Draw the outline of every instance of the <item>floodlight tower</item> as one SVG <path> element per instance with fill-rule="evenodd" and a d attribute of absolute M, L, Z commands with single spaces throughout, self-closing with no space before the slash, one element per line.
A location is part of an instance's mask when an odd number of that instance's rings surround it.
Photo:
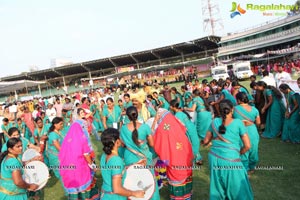
<path fill-rule="evenodd" d="M 208 35 L 215 35 L 219 33 L 220 37 L 223 32 L 224 28 L 220 12 L 219 6 L 217 2 L 217 0 L 202 0 L 202 6 L 203 26 L 203 31 Z"/>

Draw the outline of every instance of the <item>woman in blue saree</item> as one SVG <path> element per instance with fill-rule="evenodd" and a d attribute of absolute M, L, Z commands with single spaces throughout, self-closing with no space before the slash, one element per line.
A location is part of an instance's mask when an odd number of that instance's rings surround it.
<path fill-rule="evenodd" d="M 223 199 L 234 200 L 238 199 L 249 200 L 253 199 L 252 189 L 248 177 L 247 172 L 241 161 L 240 154 L 243 154 L 250 149 L 250 142 L 243 122 L 239 119 L 233 119 L 233 104 L 228 100 L 224 100 L 220 102 L 220 110 L 221 118 L 215 118 L 212 122 L 210 127 L 203 142 L 204 146 L 208 144 L 212 141 L 212 145 L 208 155 L 210 172 L 210 200 Z M 243 147 L 240 149 L 240 139 L 243 143 Z"/>
<path fill-rule="evenodd" d="M 231 85 L 233 89 L 234 89 L 232 93 L 235 98 L 238 92 L 242 92 L 246 93 L 249 103 L 249 105 L 254 106 L 254 99 L 253 97 L 245 87 L 241 85 L 236 81 L 233 81 Z"/>
<path fill-rule="evenodd" d="M 130 106 L 132 107 L 127 108 L 126 113 L 130 121 L 130 122 L 122 127 L 120 133 L 120 137 L 126 148 L 124 150 L 124 157 L 125 165 L 128 166 L 134 164 L 141 164 L 150 167 L 150 171 L 152 172 L 154 180 L 155 180 L 153 165 L 154 165 L 153 160 L 153 156 L 151 152 L 149 147 L 153 147 L 154 143 L 153 141 L 152 132 L 150 128 L 147 124 L 142 124 L 138 122 L 138 112 L 136 107 Z M 156 182 L 155 191 L 151 199 L 153 200 L 160 199 L 159 194 L 158 186 Z"/>
<path fill-rule="evenodd" d="M 11 137 L 7 142 L 7 150 L 1 154 L 0 159 L 0 200 L 27 200 L 27 190 L 32 191 L 36 190 L 39 186 L 35 184 L 28 184 L 24 181 L 22 177 L 23 173 L 23 166 L 22 162 L 19 158 L 19 155 L 22 154 L 22 142 L 20 138 Z"/>
<path fill-rule="evenodd" d="M 282 134 L 282 140 L 285 142 L 300 143 L 300 123 L 299 125 L 300 120 L 299 109 L 299 103 L 298 105 L 299 99 L 299 94 L 294 92 L 287 84 L 282 84 L 278 87 L 284 95 L 286 100 L 287 105 L 284 122 Z"/>
<path fill-rule="evenodd" d="M 192 107 L 190 108 L 185 108 L 186 111 L 192 112 L 196 112 L 197 114 L 195 124 L 197 128 L 197 130 L 198 136 L 200 140 L 203 140 L 210 125 L 212 120 L 212 116 L 210 111 L 208 111 L 207 107 L 209 106 L 205 104 L 205 102 L 201 96 L 200 98 L 200 91 L 198 90 L 194 90 L 193 93 L 194 97 L 192 103 L 193 101 Z"/>
<path fill-rule="evenodd" d="M 197 164 L 202 164 L 202 158 L 199 151 L 200 145 L 200 141 L 198 137 L 197 130 L 195 125 L 191 120 L 191 118 L 188 113 L 180 110 L 179 104 L 175 99 L 170 102 L 170 107 L 172 112 L 173 111 L 175 113 L 175 117 L 186 127 L 186 134 L 192 146 L 192 148 L 194 156 L 194 162 Z"/>
<path fill-rule="evenodd" d="M 236 96 L 239 105 L 235 106 L 233 116 L 234 118 L 242 120 L 246 128 L 250 141 L 251 147 L 249 151 L 242 155 L 241 156 L 242 161 L 245 167 L 248 171 L 250 173 L 254 172 L 255 167 L 259 160 L 258 150 L 259 142 L 259 136 L 258 131 L 256 125 L 259 126 L 260 124 L 260 118 L 258 110 L 253 106 L 248 105 L 249 101 L 246 93 L 242 92 L 238 92 Z"/>
<path fill-rule="evenodd" d="M 118 152 L 118 148 L 122 145 L 120 138 L 119 139 L 120 134 L 118 130 L 112 128 L 108 128 L 102 133 L 101 137 L 101 141 L 103 145 L 103 153 L 100 159 L 100 165 L 103 182 L 101 192 L 101 200 L 125 200 L 131 196 L 140 198 L 144 196 L 145 192 L 142 190 L 134 191 L 128 190 L 123 187 L 124 181 L 126 177 L 126 172 L 125 165 L 123 159 L 119 156 Z"/>
<path fill-rule="evenodd" d="M 122 112 L 120 107 L 116 105 L 114 105 L 114 102 L 112 98 L 110 96 L 106 101 L 107 107 L 105 107 L 103 108 L 102 119 L 104 129 L 110 128 L 114 128 L 119 129 L 120 124 L 121 120 L 121 114 Z"/>
<path fill-rule="evenodd" d="M 285 109 L 284 105 L 282 101 L 282 95 L 279 90 L 272 86 L 267 86 L 266 82 L 260 81 L 257 84 L 257 89 L 263 92 L 265 100 L 265 104 L 261 111 L 263 113 L 267 112 L 267 115 L 265 129 L 262 135 L 262 137 L 267 138 L 275 138 L 275 137 L 280 135 L 282 131 L 284 119 L 284 113 Z"/>

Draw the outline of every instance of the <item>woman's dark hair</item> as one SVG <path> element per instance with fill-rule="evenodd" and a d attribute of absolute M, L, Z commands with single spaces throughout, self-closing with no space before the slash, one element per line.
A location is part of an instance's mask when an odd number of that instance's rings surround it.
<path fill-rule="evenodd" d="M 177 108 L 175 109 L 179 109 L 179 104 L 176 99 L 172 99 L 174 100 L 171 100 L 170 105 L 171 106 Z M 192 119 L 190 115 L 184 110 L 182 112 L 186 114 L 188 118 L 188 119 Z"/>
<path fill-rule="evenodd" d="M 208 83 L 207 79 L 203 79 L 205 80 L 202 80 L 202 84 L 208 84 Z"/>
<path fill-rule="evenodd" d="M 244 88 L 247 92 L 248 93 L 249 93 L 247 89 L 248 88 L 246 88 L 240 84 L 239 83 L 238 81 L 232 81 L 232 85 L 231 83 L 232 87 L 239 86 Z"/>
<path fill-rule="evenodd" d="M 88 97 L 83 97 L 81 100 L 82 103 L 84 103 L 84 102 L 87 98 Z"/>
<path fill-rule="evenodd" d="M 250 88 L 253 89 L 254 89 L 254 87 L 258 84 L 254 81 L 250 83 Z"/>
<path fill-rule="evenodd" d="M 273 86 L 268 85 L 263 81 L 258 81 L 257 84 L 257 86 L 263 87 L 264 89 L 268 89 L 272 90 L 272 91 L 277 99 L 282 99 L 282 95 L 280 91 L 276 88 Z"/>
<path fill-rule="evenodd" d="M 177 87 L 172 87 L 171 90 L 173 90 L 176 94 L 179 93 L 176 88 Z"/>
<path fill-rule="evenodd" d="M 114 102 L 112 98 L 110 97 L 106 99 L 106 103 L 110 101 L 112 104 Z"/>
<path fill-rule="evenodd" d="M 232 102 L 226 99 L 225 99 L 221 101 L 219 105 L 220 107 L 220 112 L 222 119 L 222 123 L 220 127 L 219 126 L 219 130 L 220 134 L 225 134 L 226 130 L 225 123 L 224 125 L 225 121 L 225 120 L 228 114 L 232 111 L 233 107 L 233 106 Z"/>
<path fill-rule="evenodd" d="M 48 133 L 53 132 L 55 128 L 55 124 L 57 124 L 63 121 L 63 118 L 61 117 L 56 117 L 52 120 L 51 124 L 51 128 L 50 126 Z"/>
<path fill-rule="evenodd" d="M 41 120 L 42 121 L 43 121 L 41 117 L 36 117 L 34 121 L 36 122 L 34 123 L 36 123 Z"/>
<path fill-rule="evenodd" d="M 199 90 L 195 89 L 193 92 L 194 95 L 200 97 L 204 103 L 206 110 L 209 110 L 209 106 L 206 101 L 206 100 L 201 97 L 201 92 Z"/>
<path fill-rule="evenodd" d="M 7 133 L 10 137 L 14 132 L 18 131 L 19 135 L 20 133 L 19 129 L 15 127 L 10 127 L 12 128 L 8 129 Z"/>
<path fill-rule="evenodd" d="M 138 116 L 138 112 L 136 108 L 137 107 L 131 106 L 126 109 L 126 115 L 128 116 L 129 120 L 133 122 L 134 129 L 132 133 L 132 139 L 137 146 L 139 145 L 138 138 L 138 132 L 136 127 L 136 123 Z"/>
<path fill-rule="evenodd" d="M 249 100 L 247 94 L 244 92 L 238 92 L 236 95 L 236 99 L 243 103 L 249 103 Z"/>
<path fill-rule="evenodd" d="M 17 118 L 17 122 L 19 121 L 23 121 L 22 120 L 21 118 Z"/>
<path fill-rule="evenodd" d="M 8 118 L 3 118 L 3 120 L 1 121 L 5 122 L 9 122 Z"/>
<path fill-rule="evenodd" d="M 109 129 L 104 130 L 101 136 L 101 141 L 103 145 L 103 150 L 106 155 L 110 155 L 112 152 L 112 150 L 117 139 L 119 139 L 120 135 L 119 131 L 117 129 L 111 128 L 107 128 Z"/>
<path fill-rule="evenodd" d="M 127 97 L 130 98 L 130 95 L 127 93 L 123 95 L 123 97 Z"/>
<path fill-rule="evenodd" d="M 148 96 L 147 94 L 147 98 L 149 98 L 153 100 L 153 96 L 149 94 Z"/>
<path fill-rule="evenodd" d="M 289 90 L 294 91 L 288 86 L 290 85 L 288 85 L 284 83 L 280 85 L 279 88 L 279 89 L 284 90 L 291 89 Z"/>
<path fill-rule="evenodd" d="M 80 111 L 84 111 L 84 109 L 82 108 L 78 108 L 77 111 L 77 115 L 81 114 L 80 113 Z"/>
<path fill-rule="evenodd" d="M 9 151 L 8 150 L 9 148 L 13 148 L 17 143 L 21 142 L 21 139 L 19 138 L 11 138 L 7 141 L 6 146 L 7 144 L 7 150 L 1 153 L 0 156 L 0 171 L 1 169 L 1 164 L 4 158 L 8 155 Z"/>
<path fill-rule="evenodd" d="M 222 91 L 225 87 L 226 86 L 226 82 L 222 81 L 223 82 L 218 82 L 218 87 L 221 87 Z"/>
<path fill-rule="evenodd" d="M 186 85 L 183 85 L 182 87 L 181 85 L 181 89 L 188 90 L 187 86 Z"/>
<path fill-rule="evenodd" d="M 17 131 L 20 135 L 20 133 L 18 129 L 19 128 L 13 127 L 12 127 L 7 131 L 9 132 L 7 132 L 10 137 L 14 132 L 16 132 Z"/>

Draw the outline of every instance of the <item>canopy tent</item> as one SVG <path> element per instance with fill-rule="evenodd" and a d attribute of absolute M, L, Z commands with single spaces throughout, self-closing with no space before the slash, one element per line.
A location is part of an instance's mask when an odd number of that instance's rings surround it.
<path fill-rule="evenodd" d="M 47 82 L 43 81 L 36 81 L 24 80 L 20 80 L 18 81 L 0 82 L 0 94 L 4 94 L 12 92 L 16 92 L 14 91 L 18 90 L 30 87 L 38 86 Z"/>

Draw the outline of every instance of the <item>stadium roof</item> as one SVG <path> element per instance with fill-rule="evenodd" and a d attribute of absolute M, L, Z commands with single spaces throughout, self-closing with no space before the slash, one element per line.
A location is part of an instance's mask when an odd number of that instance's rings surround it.
<path fill-rule="evenodd" d="M 218 42 L 220 41 L 220 37 L 216 36 L 209 36 L 190 41 L 153 49 L 144 51 L 138 52 L 117 56 L 95 60 L 79 63 L 69 65 L 30 72 L 22 73 L 18 75 L 9 76 L 0 78 L 0 81 L 8 81 L 25 80 L 23 79 L 32 80 L 41 80 L 57 78 L 58 77 L 74 75 L 83 73 L 101 71 L 107 71 L 107 69 L 118 67 L 134 65 L 140 64 L 153 61 L 157 61 L 173 57 L 191 54 L 216 49 L 218 48 Z"/>

